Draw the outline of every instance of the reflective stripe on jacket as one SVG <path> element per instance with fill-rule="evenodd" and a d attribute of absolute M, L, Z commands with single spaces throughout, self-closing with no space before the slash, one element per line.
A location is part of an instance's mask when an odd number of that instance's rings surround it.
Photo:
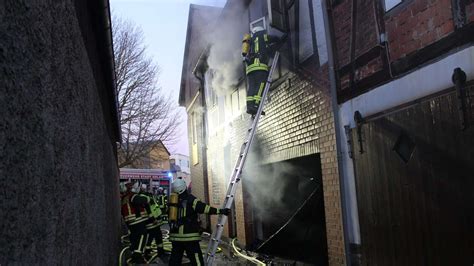
<path fill-rule="evenodd" d="M 179 200 L 178 219 L 178 226 L 170 231 L 170 241 L 197 241 L 201 240 L 200 231 L 200 227 L 198 221 L 198 214 L 217 214 L 219 210 L 202 202 L 194 196 L 192 194 L 188 194 L 186 198 Z"/>

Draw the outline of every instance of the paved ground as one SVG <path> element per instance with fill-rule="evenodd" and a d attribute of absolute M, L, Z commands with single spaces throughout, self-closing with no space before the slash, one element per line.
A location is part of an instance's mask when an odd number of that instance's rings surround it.
<path fill-rule="evenodd" d="M 226 242 L 222 242 L 220 246 L 220 252 L 216 253 L 216 258 L 213 265 L 256 265 L 256 264 L 240 256 L 235 252 L 230 244 Z M 256 257 L 267 265 L 297 265 L 299 266 L 312 265 L 292 260 L 289 260 L 277 257 L 267 256 L 266 255 L 243 251 L 239 251 L 248 256 Z M 162 259 L 158 259 L 151 263 L 145 265 L 168 265 L 169 254 Z M 209 238 L 209 235 L 203 234 L 201 244 L 204 254 L 206 249 Z M 189 261 L 184 255 L 182 265 L 190 265 Z M 167 230 L 167 226 L 164 226 L 161 228 Z M 166 250 L 166 245 L 170 246 L 169 241 L 165 246 Z"/>

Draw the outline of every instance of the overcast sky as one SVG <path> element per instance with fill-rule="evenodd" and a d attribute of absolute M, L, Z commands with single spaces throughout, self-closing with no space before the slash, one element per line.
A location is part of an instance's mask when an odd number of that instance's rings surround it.
<path fill-rule="evenodd" d="M 110 0 L 112 13 L 121 17 L 129 20 L 140 26 L 143 30 L 148 52 L 154 59 L 161 69 L 160 80 L 160 85 L 165 93 L 169 93 L 173 98 L 177 108 L 183 56 L 189 7 L 190 3 L 203 5 L 218 6 L 223 7 L 227 0 Z M 179 142 L 174 146 L 168 147 L 171 153 L 177 153 L 189 155 L 189 151 L 187 135 L 186 115 L 185 108 L 179 107 L 183 116 L 182 125 L 179 130 Z"/>

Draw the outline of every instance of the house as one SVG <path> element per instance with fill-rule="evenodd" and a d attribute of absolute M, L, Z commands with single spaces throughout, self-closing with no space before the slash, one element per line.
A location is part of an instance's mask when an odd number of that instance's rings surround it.
<path fill-rule="evenodd" d="M 243 174 L 241 185 L 237 191 L 234 209 L 224 230 L 224 237 L 236 237 L 250 250 L 269 238 L 299 210 L 292 220 L 278 235 L 257 251 L 322 265 L 339 265 L 345 263 L 345 248 L 331 93 L 328 76 L 328 57 L 322 4 L 320 0 L 304 1 L 230 1 L 223 7 L 219 17 L 214 17 L 214 23 L 200 24 L 196 17 L 197 10 L 205 11 L 191 5 L 183 66 L 182 83 L 180 91 L 180 104 L 187 108 L 191 161 L 191 173 L 193 180 L 193 191 L 200 190 L 204 192 L 203 198 L 215 206 L 222 205 L 226 191 L 227 183 L 245 136 L 250 118 L 245 112 L 246 82 L 240 55 L 241 37 L 248 32 L 251 24 L 259 23 L 269 29 L 272 35 L 281 36 L 286 32 L 290 36 L 281 50 L 281 57 L 265 109 L 266 115 L 261 118 L 256 137 Z M 194 38 L 205 25 L 206 41 L 199 42 Z M 216 220 L 214 216 L 211 223 L 214 227 Z"/>
<path fill-rule="evenodd" d="M 188 114 L 188 132 L 190 149 L 190 172 L 193 179 L 193 194 L 205 202 L 209 202 L 207 165 L 206 140 L 206 116 L 202 107 L 205 100 L 199 80 L 194 75 L 194 68 L 199 60 L 203 51 L 207 46 L 206 40 L 209 32 L 208 28 L 213 24 L 221 12 L 220 8 L 197 5 L 191 4 L 189 10 L 188 23 L 183 63 L 179 99 L 179 105 L 185 107 Z M 202 225 L 210 230 L 209 217 L 201 217 Z"/>
<path fill-rule="evenodd" d="M 170 171 L 170 153 L 162 141 L 158 139 L 158 141 L 150 143 L 147 148 L 143 154 L 140 159 L 139 159 L 131 165 L 132 168 L 143 169 L 158 169 L 162 171 Z"/>
<path fill-rule="evenodd" d="M 189 156 L 188 156 L 181 154 L 174 154 L 170 156 L 170 161 L 171 173 L 173 174 L 174 178 L 180 179 L 184 179 L 185 180 L 189 190 L 193 189 L 192 188 L 192 181 L 190 173 L 190 165 Z"/>
<path fill-rule="evenodd" d="M 117 265 L 121 221 L 119 203 L 117 152 L 117 143 L 121 139 L 117 109 L 109 2 L 105 0 L 67 1 L 19 1 L 1 2 L 0 45 L 0 138 L 0 180 L 2 184 L 0 191 L 0 265 Z"/>
<path fill-rule="evenodd" d="M 466 265 L 474 262 L 474 202 L 473 193 L 474 129 L 473 87 L 474 81 L 474 3 L 470 1 L 381 0 L 377 1 L 333 0 L 328 5 L 335 76 L 334 84 L 337 91 L 337 129 L 340 133 L 342 181 L 345 185 L 345 213 L 353 263 L 365 265 Z"/>

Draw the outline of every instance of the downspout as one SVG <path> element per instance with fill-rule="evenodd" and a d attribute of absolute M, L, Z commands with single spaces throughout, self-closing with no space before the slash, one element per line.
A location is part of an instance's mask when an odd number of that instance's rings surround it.
<path fill-rule="evenodd" d="M 202 153 L 203 173 L 204 190 L 205 202 L 210 203 L 208 182 L 207 155 L 207 119 L 206 121 L 207 114 L 206 97 L 204 89 L 204 82 L 203 77 L 199 76 L 197 66 L 199 66 L 203 60 L 204 51 L 200 56 L 196 65 L 196 66 L 192 72 L 195 78 L 199 80 L 200 84 L 201 99 L 201 103 L 203 108 L 202 119 L 203 130 L 202 131 L 203 136 L 202 140 L 202 144 L 203 144 L 201 149 Z M 206 230 L 211 231 L 211 224 L 209 215 L 205 215 L 206 219 Z"/>
<path fill-rule="evenodd" d="M 352 265 L 348 230 L 346 209 L 345 188 L 346 187 L 344 178 L 342 158 L 343 159 L 342 153 L 341 132 L 339 125 L 340 124 L 339 117 L 339 108 L 337 100 L 337 92 L 336 77 L 334 63 L 334 47 L 332 44 L 333 39 L 331 34 L 332 26 L 329 22 L 329 17 L 326 0 L 321 0 L 322 6 L 324 24 L 328 56 L 328 69 L 330 82 L 331 102 L 335 127 L 337 160 L 338 166 L 340 192 L 342 217 L 345 253 L 346 265 Z"/>

